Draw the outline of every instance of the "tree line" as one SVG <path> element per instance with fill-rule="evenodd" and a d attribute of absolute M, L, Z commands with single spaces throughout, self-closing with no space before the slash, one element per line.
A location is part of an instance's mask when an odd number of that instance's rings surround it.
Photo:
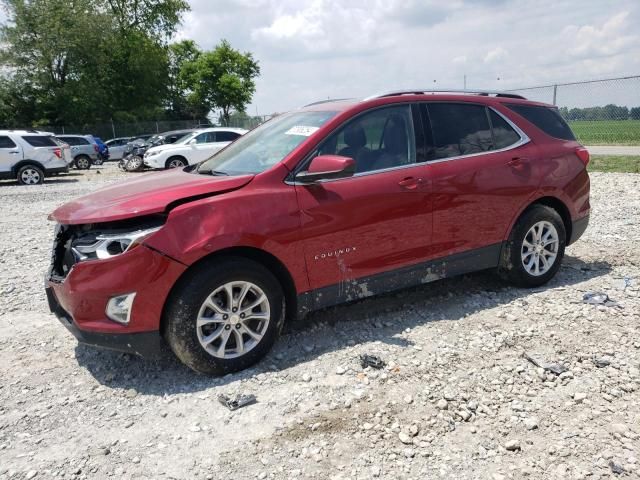
<path fill-rule="evenodd" d="M 635 107 L 629 108 L 625 106 L 618 106 L 614 104 L 607 104 L 609 105 L 583 108 L 576 108 L 560 107 L 560 114 L 567 120 L 574 121 L 617 120 L 640 120 L 640 107 Z"/>
<path fill-rule="evenodd" d="M 46 125 L 81 125 L 89 123 L 156 120 L 200 119 L 217 110 L 223 121 L 228 121 L 232 112 L 243 112 L 255 93 L 255 79 L 260 75 L 260 66 L 251 53 L 237 51 L 224 39 L 212 50 L 202 50 L 191 40 L 170 43 L 189 5 L 185 0 L 0 0 L 0 6 L 7 14 L 7 21 L 0 26 L 0 127 L 36 127 Z"/>

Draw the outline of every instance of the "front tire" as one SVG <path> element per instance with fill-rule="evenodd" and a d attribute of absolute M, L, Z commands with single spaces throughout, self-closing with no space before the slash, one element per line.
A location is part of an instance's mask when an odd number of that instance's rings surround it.
<path fill-rule="evenodd" d="M 143 159 L 144 158 L 138 155 L 134 155 L 125 163 L 124 167 L 125 171 L 129 172 L 133 172 L 142 171 L 144 164 Z"/>
<path fill-rule="evenodd" d="M 184 364 L 199 373 L 213 375 L 223 375 L 245 369 L 260 360 L 270 350 L 278 335 L 284 319 L 284 298 L 281 286 L 275 277 L 261 264 L 240 257 L 229 257 L 200 265 L 186 275 L 172 293 L 164 314 L 165 338 L 175 354 Z"/>
<path fill-rule="evenodd" d="M 176 156 L 168 159 L 165 163 L 165 168 L 167 169 L 178 168 L 182 168 L 188 165 L 188 163 L 185 159 L 181 157 Z"/>
<path fill-rule="evenodd" d="M 19 184 L 24 185 L 35 185 L 42 184 L 44 180 L 44 172 L 38 167 L 34 165 L 25 165 L 20 168 L 17 173 L 17 180 Z"/>
<path fill-rule="evenodd" d="M 560 267 L 564 254 L 566 243 L 566 230 L 562 219 L 556 210 L 540 204 L 536 204 L 527 209 L 517 221 L 502 252 L 499 273 L 506 280 L 520 287 L 535 287 L 545 284 L 554 277 Z"/>

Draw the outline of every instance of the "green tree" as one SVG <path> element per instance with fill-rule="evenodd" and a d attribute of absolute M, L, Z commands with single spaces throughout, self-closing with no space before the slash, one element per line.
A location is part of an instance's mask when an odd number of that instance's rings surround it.
<path fill-rule="evenodd" d="M 195 61 L 185 63 L 182 74 L 191 91 L 189 98 L 192 103 L 206 106 L 207 110 L 219 109 L 224 122 L 228 124 L 232 110 L 243 112 L 250 102 L 255 91 L 255 78 L 260 74 L 260 68 L 257 61 L 253 57 L 251 53 L 243 53 L 232 48 L 228 41 L 224 40 L 213 50 L 201 53 Z"/>
<path fill-rule="evenodd" d="M 194 62 L 199 58 L 201 51 L 193 40 L 184 40 L 179 42 L 169 45 L 169 82 L 167 100 L 167 112 L 170 117 L 178 119 L 190 117 L 191 118 L 206 118 L 209 112 L 208 106 L 198 102 L 198 100 L 192 93 L 188 76 L 185 72 L 185 66 Z"/>
<path fill-rule="evenodd" d="M 632 107 L 630 110 L 630 118 L 633 120 L 640 120 L 640 107 Z"/>
<path fill-rule="evenodd" d="M 125 33 L 133 29 L 137 29 L 158 38 L 168 38 L 174 33 L 183 13 L 189 10 L 189 3 L 184 0 L 106 0 L 105 4 L 113 16 L 120 30 Z"/>
<path fill-rule="evenodd" d="M 44 125 L 93 123 L 110 119 L 118 112 L 127 112 L 141 118 L 158 111 L 163 105 L 168 83 L 168 54 L 166 39 L 175 29 L 181 15 L 188 6 L 183 0 L 0 0 L 8 14 L 8 22 L 0 27 L 0 71 L 8 72 L 3 91 L 12 93 L 14 103 L 18 109 L 14 111 L 13 122 L 19 122 L 23 125 Z"/>

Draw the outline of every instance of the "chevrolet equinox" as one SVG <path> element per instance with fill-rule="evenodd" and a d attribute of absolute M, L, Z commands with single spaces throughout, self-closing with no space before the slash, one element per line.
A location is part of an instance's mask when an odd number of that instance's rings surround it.
<path fill-rule="evenodd" d="M 325 307 L 473 271 L 493 268 L 507 281 L 521 287 L 537 287 L 549 281 L 559 269 L 566 246 L 577 240 L 587 228 L 589 213 L 588 151 L 580 145 L 554 106 L 529 101 L 511 92 L 394 91 L 362 100 L 320 102 L 277 117 L 252 130 L 210 158 L 185 168 L 149 174 L 107 187 L 63 205 L 50 215 L 57 228 L 46 287 L 50 308 L 80 342 L 148 356 L 160 350 L 165 341 L 184 364 L 201 373 L 223 374 L 249 367 L 269 351 L 286 320 Z"/>

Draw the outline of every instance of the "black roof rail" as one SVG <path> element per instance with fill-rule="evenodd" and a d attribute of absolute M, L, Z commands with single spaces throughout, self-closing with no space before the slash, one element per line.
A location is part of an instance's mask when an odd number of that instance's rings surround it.
<path fill-rule="evenodd" d="M 486 96 L 491 96 L 507 98 L 522 99 L 526 99 L 525 97 L 511 92 L 480 89 L 467 89 L 445 88 L 441 88 L 435 89 L 431 88 L 429 89 L 415 89 L 397 90 L 380 93 L 367 97 L 363 100 L 370 100 L 378 98 L 411 94 L 417 95 L 424 94 L 446 93 L 475 95 Z"/>

